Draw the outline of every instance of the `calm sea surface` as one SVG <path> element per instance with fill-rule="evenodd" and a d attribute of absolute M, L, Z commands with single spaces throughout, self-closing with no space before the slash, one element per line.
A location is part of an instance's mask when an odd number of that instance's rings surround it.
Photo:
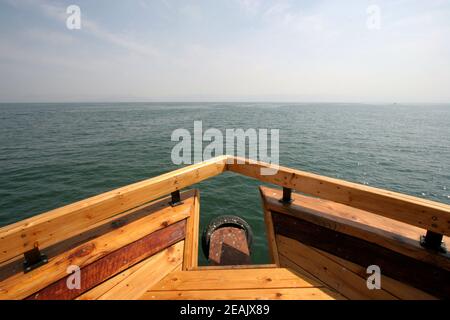
<path fill-rule="evenodd" d="M 162 103 L 122 104 L 0 104 L 0 227 L 34 215 L 122 186 L 167 172 L 176 168 L 171 162 L 171 150 L 176 143 L 170 140 L 173 129 L 185 128 L 192 132 L 194 120 L 202 120 L 204 129 L 215 127 L 223 131 L 227 128 L 280 128 L 280 163 L 286 166 L 413 195 L 450 204 L 450 105 L 382 105 L 340 104 L 254 104 L 247 103 L 173 104 Z M 257 263 L 267 262 L 265 234 L 257 181 L 227 173 L 217 178 L 197 185 L 201 192 L 201 223 L 203 227 L 213 217 L 225 214 L 241 215 L 253 226 L 255 237 L 253 260 Z"/>

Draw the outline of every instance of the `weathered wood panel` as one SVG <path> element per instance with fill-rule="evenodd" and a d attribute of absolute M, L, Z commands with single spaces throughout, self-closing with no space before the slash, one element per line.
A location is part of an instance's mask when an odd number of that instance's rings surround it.
<path fill-rule="evenodd" d="M 155 232 L 120 249 L 113 252 L 81 269 L 81 289 L 69 289 L 67 285 L 67 280 L 70 276 L 63 278 L 29 297 L 27 299 L 36 300 L 64 300 L 73 299 L 127 268 L 155 254 L 160 251 L 169 247 L 185 238 L 185 234 L 186 220 L 182 221 Z"/>

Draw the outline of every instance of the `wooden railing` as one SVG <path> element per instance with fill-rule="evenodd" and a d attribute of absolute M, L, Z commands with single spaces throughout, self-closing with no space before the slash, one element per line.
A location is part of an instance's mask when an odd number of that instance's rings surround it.
<path fill-rule="evenodd" d="M 25 220 L 0 229 L 0 264 L 23 254 L 36 247 L 42 249 L 79 234 L 85 227 L 112 217 L 125 211 L 136 207 L 220 174 L 227 170 L 266 182 L 314 196 L 344 204 L 413 225 L 422 228 L 439 235 L 450 236 L 450 206 L 435 202 L 380 189 L 283 167 L 276 166 L 261 162 L 228 156 L 221 156 L 202 163 L 193 165 L 84 200 Z M 277 173 L 271 175 L 265 175 L 261 173 L 261 169 L 270 169 Z"/>

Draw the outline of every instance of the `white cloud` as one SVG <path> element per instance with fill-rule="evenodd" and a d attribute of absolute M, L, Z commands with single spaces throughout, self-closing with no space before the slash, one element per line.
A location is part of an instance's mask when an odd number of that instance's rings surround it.
<path fill-rule="evenodd" d="M 260 0 L 236 0 L 236 1 L 243 11 L 247 13 L 247 14 L 256 15 L 260 10 L 262 6 L 262 1 Z"/>
<path fill-rule="evenodd" d="M 118 34 L 111 32 L 97 24 L 95 21 L 90 20 L 83 15 L 83 8 L 81 8 L 82 18 L 82 32 L 95 37 L 98 39 L 109 43 L 127 50 L 135 54 L 151 57 L 156 57 L 160 55 L 159 51 L 152 46 L 145 43 L 140 43 L 132 40 L 127 36 Z M 66 19 L 67 19 L 66 8 L 60 5 L 55 4 L 45 0 L 22 0 L 20 3 L 13 0 L 7 0 L 8 3 L 18 8 L 18 6 L 37 9 L 39 10 L 48 17 L 61 22 L 65 23 Z M 78 31 L 68 31 L 69 32 L 80 32 Z"/>

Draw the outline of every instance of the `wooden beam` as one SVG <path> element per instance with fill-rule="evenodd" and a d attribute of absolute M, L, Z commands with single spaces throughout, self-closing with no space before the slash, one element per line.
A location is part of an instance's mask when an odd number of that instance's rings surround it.
<path fill-rule="evenodd" d="M 279 288 L 275 289 L 253 289 L 231 290 L 204 290 L 182 291 L 149 291 L 140 299 L 147 300 L 331 300 L 342 299 L 342 296 L 338 295 L 334 292 L 325 288 Z"/>
<path fill-rule="evenodd" d="M 441 234 L 450 236 L 450 205 L 440 203 L 402 194 L 318 175 L 284 167 L 279 167 L 265 163 L 241 158 L 228 159 L 228 170 L 269 183 L 293 189 L 297 191 L 371 212 Z M 262 175 L 262 169 L 274 169 L 275 175 Z"/>
<path fill-rule="evenodd" d="M 197 271 L 182 271 L 171 274 L 151 288 L 150 291 L 166 291 L 205 290 L 226 290 L 277 288 L 307 288 L 316 287 L 316 285 L 302 278 L 288 270 L 283 268 L 258 269 L 244 269 Z"/>
<path fill-rule="evenodd" d="M 26 274 L 20 273 L 8 278 L 0 283 L 0 300 L 5 299 L 22 299 L 42 289 L 67 275 L 66 271 L 69 265 L 76 265 L 81 268 L 128 244 L 138 240 L 149 234 L 185 219 L 190 215 L 193 202 L 192 198 L 185 200 L 182 206 L 172 207 L 167 203 L 165 208 L 163 208 L 157 212 L 107 233 L 95 239 L 82 244 L 55 257 L 50 259 L 49 263 Z"/>
<path fill-rule="evenodd" d="M 450 283 L 450 272 L 430 264 L 425 263 L 361 239 L 357 238 L 299 219 L 287 215 L 273 212 L 273 218 L 276 234 L 289 238 L 329 253 L 362 266 L 366 268 L 371 265 L 376 265 L 380 267 L 383 274 L 392 278 L 408 284 L 440 298 L 450 298 L 450 288 L 444 284 Z"/>
<path fill-rule="evenodd" d="M 264 193 L 264 189 L 260 188 L 260 193 L 261 195 L 264 218 L 266 229 L 266 234 L 270 258 L 272 263 L 277 264 L 275 265 L 280 266 L 279 257 L 275 236 L 273 223 L 272 219 L 272 215 L 267 203 L 267 197 Z"/>
<path fill-rule="evenodd" d="M 190 270 L 196 268 L 198 265 L 198 249 L 199 235 L 200 213 L 200 195 L 198 190 L 196 190 L 193 200 L 193 204 L 191 208 L 191 212 L 189 217 L 187 221 L 185 246 L 183 262 L 183 270 Z"/>
<path fill-rule="evenodd" d="M 63 278 L 29 297 L 28 300 L 68 300 L 73 299 L 101 283 L 131 266 L 163 250 L 184 239 L 186 221 L 182 221 L 155 232 L 118 250 L 115 251 L 81 269 L 81 274 L 80 289 L 69 289 L 67 285 L 67 280 L 69 276 Z"/>
<path fill-rule="evenodd" d="M 225 270 L 246 269 L 262 269 L 275 268 L 278 266 L 274 264 L 259 264 L 257 265 L 245 265 L 225 266 L 198 266 L 198 267 L 193 269 L 193 270 L 198 271 L 221 270 Z"/>
<path fill-rule="evenodd" d="M 220 174 L 226 170 L 226 162 L 227 156 L 223 156 L 205 162 L 180 169 L 163 175 L 102 194 L 43 214 L 33 217 L 0 229 L 0 263 L 8 260 L 38 246 L 41 250 L 51 245 L 81 233 L 89 226 L 120 213 L 171 193 Z"/>
<path fill-rule="evenodd" d="M 424 229 L 418 228 L 405 223 L 387 218 L 365 211 L 341 204 L 326 200 L 305 196 L 298 194 L 292 194 L 293 202 L 287 206 L 279 202 L 283 191 L 265 187 L 261 187 L 260 189 L 263 200 L 267 209 L 296 217 L 324 227 L 362 239 L 411 257 L 446 269 L 450 271 L 450 254 L 446 254 L 425 250 L 419 243 L 420 236 L 426 232 Z M 443 237 L 449 247 L 450 245 L 448 237 Z"/>
<path fill-rule="evenodd" d="M 150 216 L 167 207 L 171 199 L 169 196 L 124 212 L 102 221 L 86 228 L 84 232 L 74 237 L 65 240 L 49 247 L 41 251 L 50 259 L 51 259 L 88 241 L 89 241 L 116 229 L 127 225 L 146 216 Z M 0 282 L 14 275 L 23 271 L 23 254 L 13 259 L 0 264 Z M 181 193 L 182 202 L 186 200 L 191 204 L 191 200 L 188 199 L 195 195 L 195 190 L 189 190 Z"/>

